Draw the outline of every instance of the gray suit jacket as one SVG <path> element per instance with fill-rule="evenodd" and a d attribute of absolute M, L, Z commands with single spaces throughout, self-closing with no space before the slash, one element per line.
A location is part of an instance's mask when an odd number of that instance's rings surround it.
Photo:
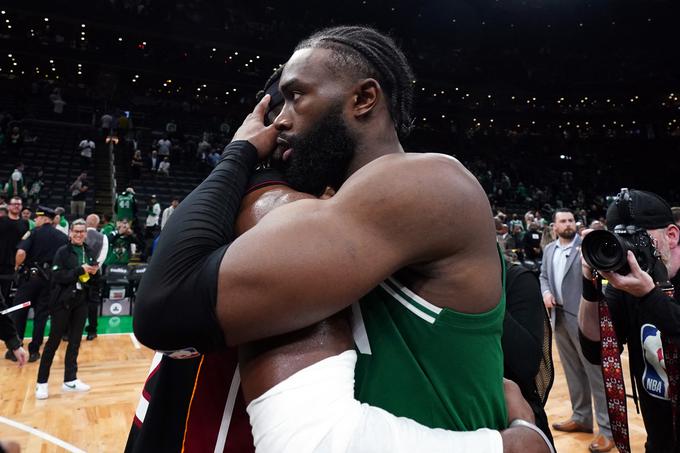
<path fill-rule="evenodd" d="M 566 267 L 566 272 L 562 282 L 562 297 L 563 309 L 566 313 L 565 319 L 576 324 L 582 290 L 581 251 L 581 239 L 578 235 L 573 249 L 567 260 Z M 553 276 L 553 259 L 556 247 L 557 241 L 553 241 L 545 247 L 542 263 L 540 277 L 541 292 L 550 291 L 557 300 L 557 293 Z M 554 328 L 555 314 L 556 310 L 554 308 L 551 312 L 551 319 Z"/>

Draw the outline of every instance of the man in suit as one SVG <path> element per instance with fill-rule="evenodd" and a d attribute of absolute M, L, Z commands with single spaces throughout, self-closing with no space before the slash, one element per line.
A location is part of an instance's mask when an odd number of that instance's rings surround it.
<path fill-rule="evenodd" d="M 582 290 L 580 238 L 576 233 L 576 224 L 574 215 L 569 209 L 559 209 L 552 215 L 557 239 L 545 247 L 542 267 L 540 277 L 541 289 L 545 306 L 550 309 L 557 347 L 565 373 L 572 407 L 572 416 L 568 421 L 552 424 L 553 428 L 559 431 L 574 432 L 593 432 L 593 416 L 591 394 L 595 402 L 596 420 L 599 427 L 599 433 L 589 446 L 591 452 L 608 452 L 614 447 L 608 414 L 603 382 L 600 366 L 589 363 L 582 354 L 578 334 L 578 322 L 577 318 Z"/>

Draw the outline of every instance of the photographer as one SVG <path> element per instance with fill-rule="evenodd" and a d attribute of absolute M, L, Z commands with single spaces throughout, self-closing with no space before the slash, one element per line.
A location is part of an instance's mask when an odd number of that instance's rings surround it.
<path fill-rule="evenodd" d="M 583 295 L 579 313 L 579 334 L 584 355 L 592 363 L 601 363 L 601 333 L 609 330 L 605 322 L 600 325 L 598 302 L 604 299 L 603 309 L 608 308 L 620 354 L 626 343 L 629 349 L 630 369 L 639 398 L 642 415 L 647 432 L 646 452 L 660 453 L 680 451 L 676 429 L 680 424 L 674 423 L 671 399 L 678 397 L 669 392 L 669 374 L 674 378 L 675 371 L 664 358 L 674 356 L 680 337 L 680 307 L 677 303 L 677 292 L 680 281 L 676 276 L 680 267 L 680 230 L 674 222 L 670 207 L 663 199 L 654 193 L 624 189 L 607 211 L 607 225 L 614 228 L 615 234 L 602 231 L 587 231 L 583 243 Z M 593 267 L 609 282 L 603 297 L 593 277 Z M 674 298 L 662 291 L 662 287 L 676 290 Z M 623 377 L 611 378 L 610 383 L 615 382 Z M 624 407 L 619 413 L 625 415 L 625 400 Z M 610 408 L 617 405 L 610 401 Z M 613 357 L 606 357 L 610 363 Z"/>
<path fill-rule="evenodd" d="M 70 243 L 59 248 L 53 259 L 51 286 L 49 305 L 51 316 L 51 330 L 41 358 L 37 380 L 36 399 L 46 399 L 48 395 L 48 378 L 54 356 L 68 325 L 68 344 L 65 356 L 64 383 L 62 389 L 67 392 L 85 392 L 91 388 L 77 378 L 77 358 L 84 326 L 88 311 L 88 290 L 99 267 L 90 249 L 84 242 L 87 234 L 86 223 L 83 219 L 77 219 L 71 224 Z"/>

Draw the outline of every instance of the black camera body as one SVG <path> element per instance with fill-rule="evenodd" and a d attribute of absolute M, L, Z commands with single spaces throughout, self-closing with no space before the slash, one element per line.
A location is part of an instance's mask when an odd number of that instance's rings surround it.
<path fill-rule="evenodd" d="M 593 269 L 600 271 L 610 271 L 625 275 L 631 271 L 627 261 L 627 251 L 632 251 L 641 269 L 646 272 L 652 274 L 659 257 L 652 239 L 647 230 L 631 225 L 617 225 L 613 231 L 599 230 L 590 232 L 582 241 L 582 253 L 585 260 Z"/>
<path fill-rule="evenodd" d="M 635 225 L 637 218 L 632 206 L 631 192 L 626 188 L 622 188 L 620 193 L 615 197 L 610 208 L 618 214 L 616 218 L 622 222 L 614 227 L 613 232 L 604 230 L 598 230 L 591 232 L 582 240 L 582 254 L 586 262 L 595 270 L 616 272 L 622 275 L 627 275 L 631 271 L 627 261 L 627 251 L 632 251 L 641 269 L 654 277 L 665 273 L 665 269 L 651 237 L 646 229 Z"/>

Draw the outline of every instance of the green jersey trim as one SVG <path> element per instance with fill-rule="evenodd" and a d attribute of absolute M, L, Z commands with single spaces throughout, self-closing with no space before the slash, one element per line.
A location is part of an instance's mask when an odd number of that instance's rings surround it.
<path fill-rule="evenodd" d="M 379 286 L 411 312 L 417 316 L 431 324 L 435 322 L 437 317 L 443 309 L 428 302 L 408 289 L 391 276 Z"/>

